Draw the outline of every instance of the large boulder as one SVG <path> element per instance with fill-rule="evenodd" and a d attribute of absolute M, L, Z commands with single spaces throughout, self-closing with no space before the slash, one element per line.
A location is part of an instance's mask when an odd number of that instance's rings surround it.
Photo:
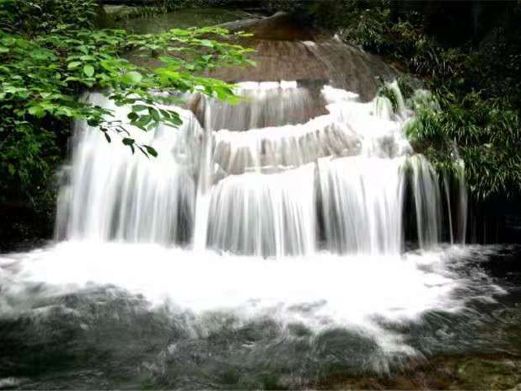
<path fill-rule="evenodd" d="M 209 74 L 209 76 L 220 78 L 229 82 L 294 80 L 308 82 L 329 83 L 336 87 L 345 89 L 359 94 L 362 100 L 371 100 L 375 95 L 382 80 L 392 80 L 396 75 L 396 71 L 386 64 L 378 57 L 365 52 L 358 48 L 347 44 L 325 32 L 302 26 L 285 13 L 278 13 L 270 17 L 244 20 L 221 25 L 233 31 L 245 31 L 254 35 L 249 39 L 245 39 L 241 44 L 256 49 L 251 58 L 256 62 L 256 67 L 236 67 L 220 69 Z"/>

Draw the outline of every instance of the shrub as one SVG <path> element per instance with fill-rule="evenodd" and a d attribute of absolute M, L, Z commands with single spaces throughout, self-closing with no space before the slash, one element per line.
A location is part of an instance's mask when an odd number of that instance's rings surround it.
<path fill-rule="evenodd" d="M 14 32 L 32 36 L 50 32 L 58 26 L 63 25 L 75 26 L 75 28 L 85 28 L 92 27 L 98 5 L 96 0 L 0 0 L 0 28 L 4 31 Z"/>
<path fill-rule="evenodd" d="M 406 132 L 416 148 L 426 154 L 440 171 L 452 171 L 458 167 L 455 163 L 457 158 L 461 158 L 465 163 L 468 185 L 473 195 L 480 199 L 485 199 L 492 195 L 500 195 L 512 196 L 521 194 L 521 122 L 518 112 L 511 109 L 501 100 L 484 99 L 477 93 L 469 93 L 461 99 L 447 92 L 446 94 L 421 101 L 416 100 L 413 104 L 416 110 L 416 117 L 407 125 Z"/>

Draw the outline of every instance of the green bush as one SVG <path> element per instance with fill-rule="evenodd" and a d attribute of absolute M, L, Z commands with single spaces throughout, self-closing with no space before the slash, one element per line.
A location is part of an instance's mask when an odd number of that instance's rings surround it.
<path fill-rule="evenodd" d="M 92 27 L 98 5 L 96 0 L 0 0 L 0 28 L 4 31 L 20 33 L 28 35 L 34 35 L 51 32 L 52 30 L 61 25 L 66 25 L 75 26 L 75 28 L 85 28 Z"/>
<path fill-rule="evenodd" d="M 406 129 L 408 136 L 418 150 L 429 156 L 439 171 L 452 171 L 458 168 L 457 159 L 461 158 L 465 163 L 468 184 L 471 191 L 478 199 L 485 199 L 492 195 L 501 195 L 512 196 L 521 194 L 521 124 L 519 113 L 508 108 L 503 101 L 494 99 L 484 99 L 477 93 L 470 93 L 460 99 L 447 92 L 446 94 L 413 102 L 417 115 L 408 125 Z"/>

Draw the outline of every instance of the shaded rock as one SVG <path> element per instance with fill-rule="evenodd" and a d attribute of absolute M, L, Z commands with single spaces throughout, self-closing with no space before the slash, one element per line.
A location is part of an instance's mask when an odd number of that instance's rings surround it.
<path fill-rule="evenodd" d="M 382 80 L 391 81 L 398 73 L 376 56 L 369 54 L 358 48 L 345 44 L 336 38 L 314 29 L 300 26 L 287 14 L 278 13 L 271 17 L 234 22 L 221 25 L 234 31 L 245 31 L 253 34 L 253 38 L 239 43 L 255 50 L 251 57 L 256 63 L 256 67 L 235 67 L 219 69 L 207 75 L 231 82 L 252 81 L 270 81 L 287 80 L 327 82 L 338 88 L 342 88 L 359 94 L 362 100 L 367 101 L 374 98 Z"/>

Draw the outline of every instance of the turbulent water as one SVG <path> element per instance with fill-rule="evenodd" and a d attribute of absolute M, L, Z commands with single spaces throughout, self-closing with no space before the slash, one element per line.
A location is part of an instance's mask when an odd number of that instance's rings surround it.
<path fill-rule="evenodd" d="M 310 256 L 270 259 L 248 256 L 223 256 L 211 251 L 197 252 L 151 244 L 80 241 L 67 241 L 28 253 L 7 255 L 0 258 L 2 295 L 0 299 L 0 386 L 28 388 L 216 388 L 309 388 L 335 375 L 392 374 L 413 358 L 421 360 L 434 354 L 497 353 L 520 354 L 510 329 L 521 316 L 512 304 L 518 302 L 520 294 L 505 296 L 512 286 L 503 279 L 502 288 L 481 267 L 498 249 L 474 247 L 453 247 L 442 250 L 392 255 L 334 255 L 323 253 Z"/>
<path fill-rule="evenodd" d="M 224 387 L 257 388 L 309 387 L 335 373 L 388 373 L 411 357 L 424 357 L 436 352 L 493 351 L 495 337 L 480 331 L 485 322 L 475 315 L 506 292 L 474 262 L 485 260 L 490 249 L 464 246 L 466 226 L 466 194 L 463 174 L 454 178 L 440 178 L 426 158 L 414 152 L 405 135 L 405 126 L 412 116 L 395 82 L 387 87 L 395 94 L 392 100 L 382 96 L 364 103 L 357 94 L 325 83 L 319 86 L 300 81 L 239 82 L 237 92 L 244 100 L 234 107 L 198 95 L 187 98 L 186 108 L 176 108 L 184 122 L 177 130 L 162 125 L 148 133 L 124 125 L 137 142 L 154 146 L 159 157 L 150 159 L 114 141 L 108 144 L 100 131 L 81 123 L 76 125 L 71 163 L 63 168 L 57 215 L 56 242 L 36 251 L 0 256 L 0 345 L 0 387 L 18 386 L 28 388 L 75 388 L 166 387 L 195 388 Z M 129 108 L 116 106 L 100 93 L 92 93 L 88 100 L 113 111 L 114 119 L 126 122 Z"/>

